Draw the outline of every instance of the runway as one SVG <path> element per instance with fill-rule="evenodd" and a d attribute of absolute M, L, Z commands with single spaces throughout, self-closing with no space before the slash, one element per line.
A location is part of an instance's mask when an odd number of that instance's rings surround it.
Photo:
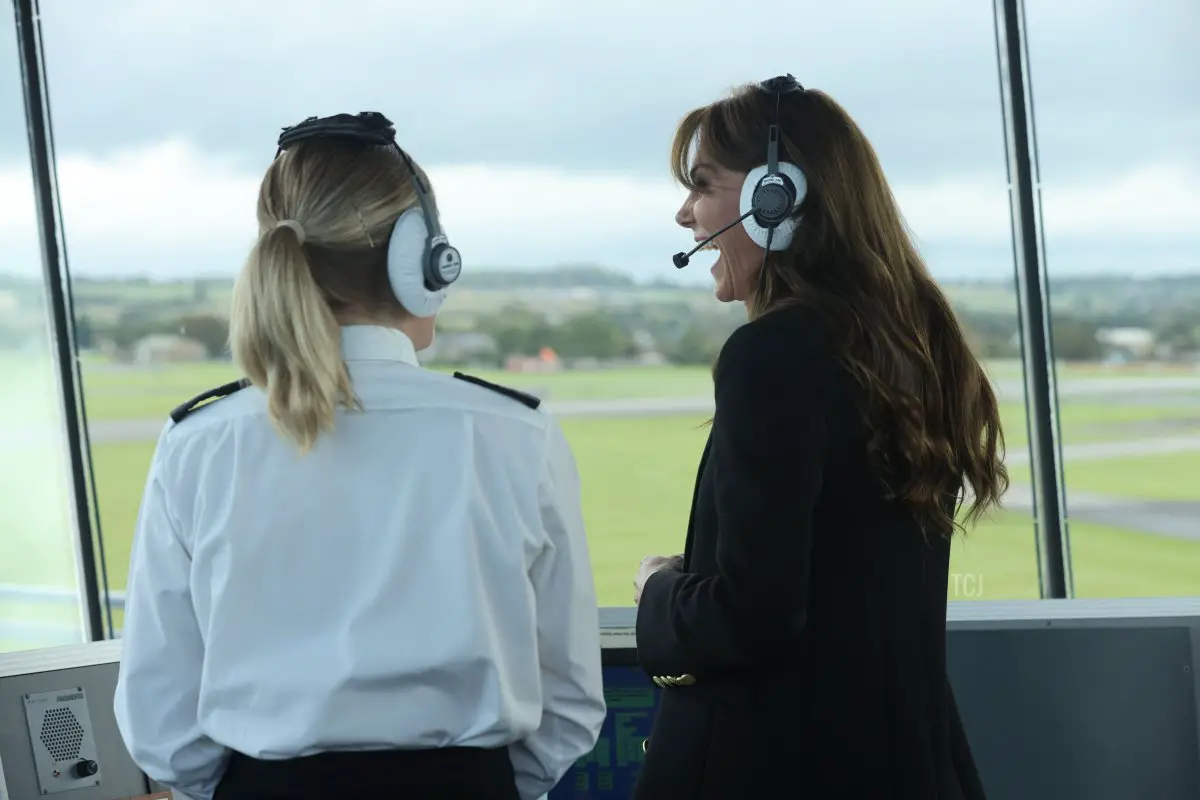
<path fill-rule="evenodd" d="M 1072 490 L 1068 492 L 1066 501 L 1068 522 L 1085 522 L 1175 538 L 1200 540 L 1200 490 L 1195 500 L 1162 501 L 1120 497 Z M 1003 501 L 1004 510 L 1033 514 L 1032 490 L 1030 486 L 1017 484 L 1011 486 Z"/>

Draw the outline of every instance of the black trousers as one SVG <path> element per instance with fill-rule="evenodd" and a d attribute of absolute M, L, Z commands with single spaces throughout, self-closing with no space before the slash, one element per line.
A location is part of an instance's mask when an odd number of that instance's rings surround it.
<path fill-rule="evenodd" d="M 304 800 L 354 798 L 377 800 L 518 800 L 513 769 L 506 749 L 442 748 L 421 750 L 402 750 L 324 753 L 298 759 L 265 761 L 235 753 L 214 795 L 214 800 Z"/>

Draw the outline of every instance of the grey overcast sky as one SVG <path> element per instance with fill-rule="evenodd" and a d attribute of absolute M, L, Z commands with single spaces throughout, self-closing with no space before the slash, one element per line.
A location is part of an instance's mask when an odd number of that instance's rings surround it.
<path fill-rule="evenodd" d="M 437 3 L 378 0 L 207 0 L 55 0 L 43 3 L 43 28 L 68 246 L 74 273 L 173 276 L 235 273 L 254 234 L 253 198 L 281 127 L 313 114 L 376 109 L 396 121 L 401 141 L 431 172 L 450 234 L 470 266 L 540 266 L 580 262 L 609 264 L 645 278 L 675 275 L 668 257 L 691 240 L 671 219 L 683 195 L 666 173 L 666 149 L 678 117 L 736 84 L 785 72 L 838 98 L 869 135 L 935 273 L 946 277 L 1011 276 L 1010 233 L 992 2 L 953 0 L 755 0 L 738 10 L 727 0 L 583 3 L 558 0 L 441 0 Z M 1026 0 L 1050 268 L 1055 274 L 1200 271 L 1200 5 L 1191 0 Z M 0 271 L 35 271 L 37 251 L 14 35 L 9 26 L 0 37 Z M 689 277 L 704 281 L 708 272 L 699 262 Z"/>

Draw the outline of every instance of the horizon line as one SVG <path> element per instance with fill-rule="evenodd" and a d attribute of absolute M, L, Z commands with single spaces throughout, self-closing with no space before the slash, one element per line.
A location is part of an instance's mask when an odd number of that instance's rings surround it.
<path fill-rule="evenodd" d="M 635 286 L 667 286 L 684 289 L 709 289 L 708 282 L 687 282 L 664 277 L 646 278 L 629 271 L 597 264 L 565 264 L 540 267 L 518 267 L 494 265 L 473 267 L 472 272 L 499 274 L 508 273 L 534 276 L 558 273 L 587 272 L 606 274 L 625 279 Z M 234 281 L 237 274 L 219 273 L 196 273 L 189 276 L 158 276 L 144 273 L 131 275 L 121 274 L 78 274 L 69 276 L 72 282 L 85 283 L 125 283 L 140 282 L 166 285 L 202 281 Z M 1200 278 L 1200 265 L 1192 271 L 1172 271 L 1137 274 L 1107 271 L 1073 273 L 1050 277 L 1051 282 L 1069 282 L 1114 280 L 1138 282 Z M 1010 283 L 1016 279 L 1015 270 L 1012 276 L 986 276 L 970 277 L 959 275 L 940 277 L 933 275 L 939 283 L 999 285 Z M 41 282 L 39 278 L 14 272 L 0 271 L 0 280 Z"/>

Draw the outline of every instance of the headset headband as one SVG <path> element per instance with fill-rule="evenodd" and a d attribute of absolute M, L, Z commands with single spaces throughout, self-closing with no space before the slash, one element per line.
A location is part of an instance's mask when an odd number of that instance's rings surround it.
<path fill-rule="evenodd" d="M 278 140 L 277 156 L 292 145 L 304 140 L 318 138 L 342 138 L 380 146 L 396 146 L 395 135 L 395 128 L 392 122 L 379 112 L 361 112 L 355 115 L 343 114 L 322 118 L 310 117 L 295 125 L 283 128 Z"/>
<path fill-rule="evenodd" d="M 804 92 L 804 87 L 790 73 L 763 81 L 760 85 L 761 90 L 773 96 L 774 104 L 771 123 L 768 130 L 767 161 L 767 174 L 778 174 L 778 143 L 780 132 L 780 104 L 783 95 L 792 92 Z"/>
<path fill-rule="evenodd" d="M 802 92 L 806 90 L 790 73 L 785 75 L 772 78 L 760 83 L 760 89 L 770 94 L 780 95 L 796 91 Z"/>

